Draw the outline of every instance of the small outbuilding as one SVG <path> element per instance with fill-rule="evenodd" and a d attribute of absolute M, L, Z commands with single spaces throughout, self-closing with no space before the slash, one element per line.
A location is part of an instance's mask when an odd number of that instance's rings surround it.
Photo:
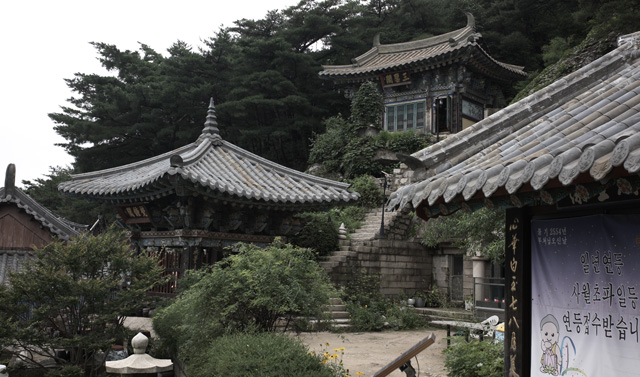
<path fill-rule="evenodd" d="M 6 284 L 9 272 L 19 269 L 32 254 L 34 248 L 41 248 L 57 239 L 67 241 L 80 234 L 88 228 L 84 225 L 78 224 L 58 216 L 40 204 L 15 185 L 16 173 L 16 168 L 14 164 L 9 164 L 6 171 L 5 184 L 0 190 L 0 284 Z"/>

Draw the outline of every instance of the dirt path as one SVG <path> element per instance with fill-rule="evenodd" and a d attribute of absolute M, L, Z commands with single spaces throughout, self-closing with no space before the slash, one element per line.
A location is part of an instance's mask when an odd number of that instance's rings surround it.
<path fill-rule="evenodd" d="M 391 331 L 364 333 L 349 333 L 339 334 L 326 332 L 310 333 L 303 333 L 298 336 L 311 350 L 318 352 L 333 352 L 335 348 L 345 348 L 342 358 L 344 367 L 350 371 L 351 375 L 355 377 L 357 372 L 361 372 L 363 377 L 370 377 L 417 343 L 433 333 L 437 341 L 417 356 L 417 363 L 415 358 L 411 360 L 412 364 L 416 371 L 416 375 L 422 377 L 446 377 L 447 375 L 444 365 L 444 357 L 441 352 L 446 346 L 446 331 L 438 329 L 425 329 L 417 331 Z M 388 376 L 392 377 L 406 377 L 405 373 L 397 370 Z"/>

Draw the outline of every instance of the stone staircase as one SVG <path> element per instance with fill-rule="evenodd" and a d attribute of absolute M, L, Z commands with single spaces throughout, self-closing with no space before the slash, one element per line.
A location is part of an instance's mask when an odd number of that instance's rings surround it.
<path fill-rule="evenodd" d="M 382 209 L 375 209 L 366 214 L 364 221 L 360 228 L 350 235 L 350 239 L 353 241 L 361 241 L 370 240 L 380 236 L 382 217 Z M 396 217 L 401 212 L 397 211 L 384 211 L 384 226 L 385 234 L 389 233 L 390 227 Z"/>
<path fill-rule="evenodd" d="M 375 209 L 366 214 L 363 223 L 356 231 L 348 236 L 343 224 L 339 230 L 339 250 L 333 252 L 328 256 L 324 257 L 319 263 L 329 274 L 335 268 L 346 264 L 349 257 L 356 257 L 357 253 L 351 249 L 352 243 L 358 243 L 374 239 L 380 236 L 381 223 L 382 219 L 382 213 L 381 209 Z M 400 212 L 396 211 L 384 211 L 385 221 L 385 234 L 388 232 L 393 221 Z"/>
<path fill-rule="evenodd" d="M 346 330 L 350 328 L 350 313 L 346 310 L 346 306 L 340 298 L 331 298 L 328 306 L 325 311 L 325 315 L 328 319 L 331 324 L 331 328 L 336 331 Z"/>

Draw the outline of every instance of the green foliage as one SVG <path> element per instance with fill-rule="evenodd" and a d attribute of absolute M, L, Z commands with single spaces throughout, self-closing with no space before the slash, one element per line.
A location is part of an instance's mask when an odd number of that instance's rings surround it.
<path fill-rule="evenodd" d="M 354 303 L 360 306 L 370 306 L 374 303 L 383 300 L 384 298 L 380 292 L 380 278 L 378 275 L 368 274 L 357 271 L 353 271 L 351 275 L 353 277 L 342 287 L 341 296 L 344 301 Z"/>
<path fill-rule="evenodd" d="M 354 331 L 380 331 L 385 328 L 389 328 L 395 330 L 410 330 L 425 327 L 426 321 L 414 308 L 399 304 L 387 299 L 381 299 L 373 302 L 371 305 L 362 305 L 351 302 L 347 304 L 347 309 L 350 314 L 350 323 Z"/>
<path fill-rule="evenodd" d="M 167 352 L 178 354 L 187 359 L 200 347 L 208 347 L 214 339 L 224 334 L 253 330 L 274 331 L 279 318 L 291 318 L 295 316 L 319 316 L 333 291 L 326 274 L 314 260 L 311 251 L 277 241 L 265 249 L 249 244 L 237 244 L 234 248 L 234 253 L 216 264 L 210 271 L 193 272 L 200 279 L 170 305 L 154 316 L 154 328 L 161 339 Z"/>
<path fill-rule="evenodd" d="M 431 284 L 427 291 L 424 295 L 425 301 L 425 307 L 434 307 L 443 308 L 447 307 L 448 303 L 447 296 L 443 289 L 442 289 L 435 284 Z"/>
<path fill-rule="evenodd" d="M 542 47 L 542 58 L 546 67 L 556 62 L 562 58 L 569 48 L 569 44 L 566 38 L 558 37 L 552 39 L 549 44 Z"/>
<path fill-rule="evenodd" d="M 361 175 L 349 181 L 351 184 L 350 189 L 359 193 L 360 197 L 358 201 L 359 206 L 367 208 L 374 208 L 378 207 L 382 204 L 383 194 L 382 189 L 377 181 L 374 177 L 367 175 Z"/>
<path fill-rule="evenodd" d="M 353 232 L 360 227 L 369 208 L 357 206 L 349 206 L 347 207 L 339 208 L 335 208 L 330 210 L 331 215 L 335 222 L 335 224 L 344 224 L 346 229 L 347 233 Z"/>
<path fill-rule="evenodd" d="M 355 331 L 381 331 L 384 327 L 386 319 L 384 315 L 385 312 L 384 308 L 379 308 L 375 306 L 364 305 L 360 305 L 357 303 L 347 303 L 347 310 L 350 314 L 350 322 L 351 328 Z"/>
<path fill-rule="evenodd" d="M 499 377 L 504 375 L 504 342 L 482 341 L 471 340 L 469 343 L 462 339 L 454 339 L 451 345 L 442 351 L 445 356 L 445 366 L 449 372 L 449 377 Z"/>
<path fill-rule="evenodd" d="M 161 270 L 156 259 L 137 253 L 131 249 L 125 234 L 111 229 L 101 236 L 86 235 L 78 237 L 71 243 L 55 242 L 35 251 L 35 257 L 28 262 L 24 269 L 12 273 L 9 277 L 10 284 L 0 296 L 0 315 L 3 319 L 0 335 L 0 347 L 12 351 L 19 361 L 31 362 L 40 357 L 53 357 L 53 349 L 63 349 L 70 352 L 70 362 L 56 358 L 61 365 L 77 367 L 64 369 L 65 373 L 79 369 L 88 371 L 87 375 L 95 376 L 105 359 L 96 361 L 102 350 L 109 349 L 116 339 L 124 339 L 127 333 L 123 325 L 124 314 L 133 312 L 147 301 L 146 292 L 161 281 Z M 36 365 L 46 368 L 36 361 Z"/>
<path fill-rule="evenodd" d="M 504 262 L 504 210 L 491 210 L 487 208 L 483 208 L 469 214 L 462 211 L 457 212 L 449 216 L 442 216 L 434 219 L 430 219 L 422 236 L 422 243 L 429 247 L 435 247 L 441 242 L 452 242 L 453 245 L 466 251 L 468 255 L 481 255 L 491 259 L 496 265 Z"/>
<path fill-rule="evenodd" d="M 83 199 L 63 195 L 58 189 L 58 185 L 63 182 L 71 180 L 70 176 L 73 172 L 71 168 L 54 167 L 50 167 L 50 172 L 44 176 L 47 178 L 37 178 L 33 181 L 26 180 L 22 182 L 25 188 L 24 191 L 41 205 L 55 213 L 57 215 L 80 224 L 91 225 L 102 215 L 109 224 L 115 220 L 115 210 L 112 205 L 91 203 Z"/>
<path fill-rule="evenodd" d="M 295 245 L 303 248 L 314 249 L 318 255 L 322 256 L 330 254 L 333 251 L 337 250 L 338 238 L 338 227 L 332 220 L 330 214 L 326 212 L 320 213 L 307 213 L 303 214 L 305 223 L 299 233 L 294 236 L 291 241 Z"/>
<path fill-rule="evenodd" d="M 429 136 L 418 135 L 410 131 L 398 133 L 381 132 L 376 136 L 358 136 L 355 124 L 348 122 L 340 117 L 330 119 L 326 122 L 327 130 L 324 134 L 317 134 L 313 140 L 308 162 L 322 164 L 327 176 L 339 175 L 347 179 L 351 179 L 363 175 L 380 176 L 382 171 L 391 171 L 398 163 L 375 159 L 376 152 L 384 150 L 409 154 L 428 146 L 430 142 Z"/>
<path fill-rule="evenodd" d="M 373 126 L 377 128 L 382 128 L 382 115 L 384 111 L 383 97 L 378 88 L 376 83 L 368 81 L 361 85 L 356 95 L 351 104 L 351 122 L 355 124 L 359 128 L 370 126 Z"/>
<path fill-rule="evenodd" d="M 311 142 L 311 148 L 309 154 L 309 163 L 318 163 L 322 164 L 326 173 L 341 174 L 342 170 L 342 160 L 345 149 L 349 141 L 356 137 L 355 127 L 339 115 L 328 119 L 325 123 L 326 128 L 326 132 L 319 134 L 315 134 Z"/>
<path fill-rule="evenodd" d="M 191 377 L 213 377 L 217 376 L 234 377 L 256 376 L 261 377 L 302 376 L 325 377 L 345 376 L 345 372 L 336 370 L 329 365 L 323 363 L 322 357 L 309 352 L 307 348 L 300 342 L 285 335 L 269 333 L 255 334 L 239 333 L 220 337 L 211 342 L 208 346 L 196 350 L 193 356 L 187 364 L 187 368 Z"/>

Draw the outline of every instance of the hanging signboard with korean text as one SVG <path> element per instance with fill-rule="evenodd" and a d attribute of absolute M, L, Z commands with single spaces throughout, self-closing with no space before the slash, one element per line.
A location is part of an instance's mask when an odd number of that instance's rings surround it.
<path fill-rule="evenodd" d="M 532 253 L 531 257 L 532 279 L 531 376 L 640 376 L 638 357 L 640 353 L 640 312 L 638 298 L 640 283 L 640 215 L 594 215 L 583 217 L 532 221 Z"/>
<path fill-rule="evenodd" d="M 400 72 L 388 73 L 380 75 L 380 79 L 383 87 L 390 87 L 394 86 L 411 84 L 411 80 L 410 75 L 408 71 L 402 71 Z"/>

